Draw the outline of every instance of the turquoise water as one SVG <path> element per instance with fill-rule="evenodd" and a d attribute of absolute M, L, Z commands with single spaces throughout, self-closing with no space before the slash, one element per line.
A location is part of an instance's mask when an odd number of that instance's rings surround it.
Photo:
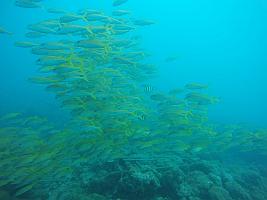
<path fill-rule="evenodd" d="M 129 2 L 124 7 L 131 9 L 137 17 L 148 17 L 158 22 L 153 26 L 142 30 L 143 45 L 153 53 L 152 62 L 156 63 L 160 69 L 159 87 L 166 89 L 176 86 L 180 86 L 191 81 L 198 81 L 210 84 L 213 93 L 222 98 L 222 103 L 217 105 L 212 115 L 217 122 L 242 123 L 252 123 L 259 126 L 265 126 L 267 118 L 265 114 L 267 108 L 265 104 L 267 97 L 265 77 L 266 73 L 265 66 L 267 62 L 266 57 L 266 37 L 267 28 L 265 23 L 267 16 L 266 12 L 267 6 L 264 1 L 235 1 L 213 2 L 207 0 L 200 2 L 193 1 L 181 2 L 168 1 L 144 2 Z M 35 93 L 31 92 L 26 92 L 28 85 L 25 79 L 36 72 L 33 62 L 34 58 L 23 49 L 18 49 L 12 46 L 13 42 L 17 39 L 22 39 L 27 23 L 48 17 L 42 10 L 26 10 L 16 7 L 9 1 L 3 1 L 1 8 L 1 25 L 17 33 L 12 39 L 5 37 L 1 37 L 1 45 L 9 50 L 1 52 L 4 64 L 1 75 L 1 90 L 4 90 L 7 97 L 2 98 L 9 110 L 13 108 L 28 109 L 36 107 L 35 112 L 45 107 L 54 111 L 54 105 L 51 98 L 47 97 L 47 103 L 40 105 L 40 97 L 47 96 L 37 88 Z M 86 7 L 91 7 L 110 10 L 110 2 L 100 1 L 98 5 L 94 2 L 86 3 L 82 1 L 76 1 L 74 6 L 72 1 L 57 2 L 47 1 L 48 5 L 74 10 Z M 28 94 L 27 102 L 31 101 L 30 106 L 25 108 L 25 102 L 15 100 L 11 105 L 10 102 L 14 96 L 14 90 L 19 98 Z M 175 63 L 167 64 L 163 62 L 165 58 L 176 53 L 179 57 Z M 18 66 L 14 60 L 10 59 L 15 54 L 20 54 L 21 60 L 26 63 L 22 66 Z M 13 69 L 21 75 L 20 77 L 14 76 Z M 9 77 L 13 77 L 17 81 L 11 81 Z M 33 21 L 32 17 L 38 18 Z M 36 89 L 32 86 L 30 90 Z M 17 17 L 20 19 L 18 24 Z"/>
<path fill-rule="evenodd" d="M 209 0 L 199 1 L 193 0 L 185 1 L 127 1 L 118 6 L 112 6 L 112 0 L 87 1 L 79 0 L 45 0 L 41 1 L 25 0 L 12 1 L 4 0 L 0 4 L 0 42 L 1 46 L 0 85 L 0 158 L 0 199 L 109 199 L 150 200 L 176 199 L 180 200 L 267 199 L 267 116 L 267 81 L 266 77 L 267 51 L 267 3 L 262 0 L 242 0 L 216 2 Z M 31 31 L 28 25 L 42 22 L 53 19 L 53 23 L 42 25 L 51 32 L 45 33 L 39 28 L 33 32 L 44 35 L 39 38 L 28 38 L 24 35 Z M 124 10 L 131 12 L 122 16 L 111 15 L 114 10 Z M 43 47 L 46 52 L 36 56 L 32 51 Z M 64 22 L 61 16 L 71 16 L 80 18 Z M 49 13 L 48 8 L 62 9 L 62 13 Z M 119 40 L 127 40 L 128 47 L 120 44 Z M 182 91 L 174 94 L 170 91 L 178 88 Z M 26 41 L 31 41 L 22 48 L 18 48 Z M 24 8 L 31 4 L 38 8 Z M 84 9 L 97 11 L 96 15 Z M 101 32 L 95 32 L 94 28 L 101 28 Z M 24 4 L 16 7 L 15 2 Z M 130 30 L 123 33 L 118 33 L 125 29 Z M 72 31 L 66 28 L 73 25 Z M 139 25 L 136 20 L 143 20 Z M 96 20 L 90 19 L 97 16 Z"/>

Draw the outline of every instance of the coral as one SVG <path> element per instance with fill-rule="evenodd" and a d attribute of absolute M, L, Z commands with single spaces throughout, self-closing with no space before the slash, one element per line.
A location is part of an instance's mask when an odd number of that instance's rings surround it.
<path fill-rule="evenodd" d="M 225 190 L 226 188 L 228 192 L 229 192 L 233 199 L 240 199 L 245 200 L 249 200 L 252 198 L 249 195 L 237 182 L 233 181 L 227 181 L 229 182 L 225 182 L 224 184 Z"/>
<path fill-rule="evenodd" d="M 86 199 L 135 200 L 227 200 L 265 200 L 267 192 L 265 179 L 261 175 L 260 171 L 256 168 L 251 169 L 249 166 L 245 166 L 227 165 L 211 160 L 200 160 L 195 154 L 190 157 L 186 155 L 180 155 L 177 161 L 167 162 L 163 160 L 148 161 L 138 160 L 129 161 L 121 159 L 115 161 L 92 165 L 83 165 L 80 171 L 75 172 L 78 178 L 71 180 L 77 184 L 66 183 L 64 187 L 55 188 L 54 197 L 50 196 L 49 200 L 60 199 Z M 256 178 L 255 183 L 257 187 L 245 181 Z"/>
<path fill-rule="evenodd" d="M 216 174 L 211 173 L 208 175 L 210 180 L 212 181 L 214 185 L 221 187 L 222 187 L 222 178 L 220 176 Z"/>
<path fill-rule="evenodd" d="M 86 200 L 108 200 L 106 197 L 99 194 L 94 193 L 87 196 L 83 196 L 85 197 L 81 199 Z"/>
<path fill-rule="evenodd" d="M 157 197 L 152 200 L 169 200 L 169 198 L 165 197 Z"/>
<path fill-rule="evenodd" d="M 12 198 L 10 194 L 6 191 L 4 190 L 0 190 L 0 199 L 3 200 L 12 200 Z"/>
<path fill-rule="evenodd" d="M 262 178 L 259 173 L 260 172 L 250 169 L 249 170 L 245 170 L 244 172 L 240 174 L 240 178 L 241 176 L 243 181 L 245 184 L 248 184 L 254 187 L 258 187 L 262 185 L 263 181 L 262 182 Z"/>
<path fill-rule="evenodd" d="M 233 200 L 229 194 L 229 192 L 223 188 L 221 187 L 214 186 L 210 188 L 209 192 L 209 196 L 211 200 Z"/>
<path fill-rule="evenodd" d="M 188 168 L 189 171 L 193 171 L 196 170 L 201 171 L 206 174 L 213 173 L 218 173 L 216 167 L 217 166 L 212 163 L 208 161 L 202 160 L 197 160 L 197 161 L 192 163 Z"/>
<path fill-rule="evenodd" d="M 94 176 L 91 177 L 90 181 L 83 182 L 83 186 L 87 191 L 89 193 L 97 193 L 106 195 L 111 195 L 115 198 L 128 199 L 147 199 L 148 197 L 152 198 L 156 193 L 160 186 L 160 174 L 149 166 L 147 165 L 130 164 L 125 162 L 116 162 L 112 163 L 108 163 L 107 165 L 100 166 L 101 170 L 97 170 Z"/>

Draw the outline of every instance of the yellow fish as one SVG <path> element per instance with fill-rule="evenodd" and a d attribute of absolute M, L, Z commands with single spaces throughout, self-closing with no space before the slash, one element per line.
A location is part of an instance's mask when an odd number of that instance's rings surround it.
<path fill-rule="evenodd" d="M 127 2 L 129 0 L 114 0 L 113 2 L 113 6 L 119 6 Z"/>
<path fill-rule="evenodd" d="M 5 30 L 4 28 L 0 27 L 0 34 L 3 34 L 12 35 L 12 33 Z"/>

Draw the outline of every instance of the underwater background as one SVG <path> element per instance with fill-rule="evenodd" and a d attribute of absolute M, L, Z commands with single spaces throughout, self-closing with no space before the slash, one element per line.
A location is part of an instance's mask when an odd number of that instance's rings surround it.
<path fill-rule="evenodd" d="M 1 0 L 0 5 L 0 63 L 0 199 L 38 199 L 133 200 L 263 200 L 267 199 L 267 68 L 267 22 L 267 3 L 263 0 L 226 0 L 222 2 L 189 0 L 185 1 L 164 0 L 166 1 L 100 0 L 85 1 L 81 0 Z"/>

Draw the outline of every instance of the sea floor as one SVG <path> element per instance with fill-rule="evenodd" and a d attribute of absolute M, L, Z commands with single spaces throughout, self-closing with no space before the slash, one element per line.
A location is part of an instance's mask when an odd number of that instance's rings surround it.
<path fill-rule="evenodd" d="M 93 166 L 86 166 L 80 167 L 81 170 L 76 172 L 75 176 L 71 177 L 68 181 L 54 183 L 37 192 L 33 191 L 26 193 L 20 198 L 13 198 L 11 190 L 9 191 L 0 190 L 0 199 L 13 200 L 31 199 L 66 200 L 267 200 L 267 168 L 260 164 L 242 162 L 234 163 L 221 161 L 193 155 L 184 155 L 171 159 L 162 159 L 146 161 L 130 160 L 129 161 L 121 160 L 101 164 Z"/>

